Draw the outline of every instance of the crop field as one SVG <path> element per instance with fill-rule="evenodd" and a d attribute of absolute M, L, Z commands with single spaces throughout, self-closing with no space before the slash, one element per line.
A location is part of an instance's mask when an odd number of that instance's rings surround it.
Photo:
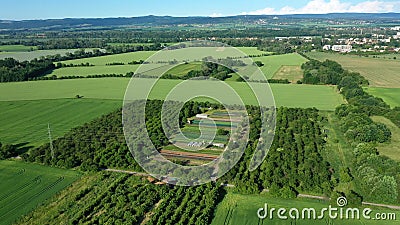
<path fill-rule="evenodd" d="M 201 62 L 192 62 L 192 63 L 177 65 L 179 66 L 174 67 L 166 72 L 164 73 L 167 74 L 171 74 L 177 76 L 183 76 L 187 74 L 189 72 L 193 70 L 201 70 Z"/>
<path fill-rule="evenodd" d="M 104 66 L 109 63 L 115 63 L 115 62 L 128 64 L 129 62 L 136 61 L 145 60 L 149 57 L 155 53 L 155 51 L 141 51 L 137 52 L 133 52 L 129 53 L 117 54 L 105 56 L 87 58 L 79 59 L 64 61 L 61 63 L 70 64 L 75 64 L 88 63 L 97 66 Z"/>
<path fill-rule="evenodd" d="M 2 190 L 0 194 L 0 224 L 4 225 L 11 224 L 20 217 L 28 213 L 46 200 L 53 196 L 68 186 L 73 182 L 79 178 L 80 174 L 74 171 L 47 167 L 34 164 L 27 164 L 15 161 L 0 161 L 0 181 L 0 190 Z"/>
<path fill-rule="evenodd" d="M 0 83 L 0 101 L 34 100 L 47 99 L 72 98 L 79 94 L 85 98 L 96 99 L 109 99 L 122 100 L 129 81 L 127 78 L 105 78 L 101 79 L 84 79 L 62 80 L 37 81 L 33 82 Z M 298 85 L 270 84 L 271 88 L 273 92 L 275 100 L 277 106 L 296 107 L 300 107 L 304 108 L 311 107 L 315 107 L 322 110 L 334 110 L 336 106 L 344 103 L 343 99 L 337 92 L 335 86 L 309 85 Z M 150 99 L 164 99 L 170 90 L 182 81 L 176 80 L 159 80 L 150 95 Z M 227 82 L 242 98 L 246 104 L 256 104 L 256 100 L 246 83 L 238 82 Z M 144 79 L 136 78 L 132 81 L 137 83 L 141 91 L 149 90 L 153 82 L 153 79 Z M 205 85 L 215 85 L 216 82 L 210 81 L 189 81 L 194 83 L 196 89 L 202 90 Z M 212 89 L 208 91 L 222 96 L 227 95 L 216 89 Z M 254 83 L 255 89 L 261 89 L 265 88 L 265 84 Z"/>
<path fill-rule="evenodd" d="M 142 52 L 137 52 L 118 54 L 106 56 L 88 58 L 64 61 L 62 63 L 75 65 L 88 63 L 94 65 L 93 67 L 70 67 L 57 69 L 48 75 L 46 76 L 72 76 L 77 75 L 82 76 L 108 74 L 125 74 L 128 72 L 135 72 L 139 65 L 128 65 L 128 62 L 144 60 L 156 53 L 155 51 L 140 51 Z M 307 60 L 297 54 L 287 54 L 283 55 L 251 58 L 255 61 L 262 61 L 265 65 L 260 69 L 266 74 L 267 78 L 271 78 L 283 65 L 292 66 L 299 66 Z M 180 61 L 185 60 L 200 60 L 203 58 L 198 55 L 213 54 L 215 58 L 219 56 L 226 57 L 227 53 L 217 50 L 213 52 L 212 48 L 205 48 L 203 49 L 195 49 L 193 54 L 189 57 L 186 52 L 175 50 L 170 52 L 164 53 L 164 57 L 160 59 L 156 55 L 152 61 L 155 68 L 164 66 L 161 64 L 157 64 L 157 60 L 166 61 L 176 59 Z M 249 55 L 259 55 L 264 54 L 267 52 L 260 51 L 253 47 L 238 47 L 238 49 Z M 180 74 L 192 69 L 185 67 L 178 66 L 171 69 L 171 71 L 167 73 L 178 72 Z M 123 63 L 126 65 L 109 66 L 105 66 L 109 63 Z M 232 56 L 243 56 L 237 52 L 233 51 Z"/>
<path fill-rule="evenodd" d="M 256 48 L 258 47 L 235 47 L 244 53 L 251 56 L 252 55 L 257 55 L 268 54 L 268 52 L 261 51 Z"/>
<path fill-rule="evenodd" d="M 378 144 L 377 148 L 380 153 L 381 154 L 389 157 L 395 160 L 400 161 L 400 128 L 396 126 L 393 122 L 388 119 L 384 117 L 376 116 L 372 117 L 372 119 L 376 122 L 382 123 L 386 125 L 391 131 L 392 133 L 392 137 L 390 143 L 386 143 Z"/>
<path fill-rule="evenodd" d="M 52 76 L 54 75 L 58 77 L 65 76 L 85 76 L 93 75 L 114 74 L 122 74 L 124 75 L 129 72 L 135 72 L 139 66 L 140 65 L 115 65 L 111 66 L 102 66 L 80 67 L 67 67 L 56 69 L 51 73 L 46 76 Z"/>
<path fill-rule="evenodd" d="M 274 75 L 272 78 L 275 79 L 288 79 L 291 83 L 295 83 L 303 78 L 303 72 L 300 66 L 282 66 Z"/>
<path fill-rule="evenodd" d="M 392 107 L 395 107 L 400 106 L 400 88 L 383 88 L 369 87 L 364 89 L 371 94 L 377 97 L 379 97 L 381 98 Z"/>
<path fill-rule="evenodd" d="M 305 208 L 315 208 L 315 209 L 319 216 L 321 209 L 329 207 L 329 203 L 321 200 L 303 199 L 304 198 L 292 199 L 281 199 L 273 198 L 263 194 L 259 195 L 245 195 L 235 194 L 228 191 L 228 193 L 220 204 L 218 205 L 212 225 L 234 225 L 238 224 L 249 225 L 267 225 L 265 224 L 274 225 L 287 225 L 291 224 L 302 225 L 314 224 L 318 225 L 335 224 L 345 225 L 360 224 L 390 224 L 397 224 L 399 221 L 389 221 L 367 220 L 363 219 L 359 220 L 350 220 L 342 219 L 332 220 L 328 218 L 329 216 L 327 212 L 325 212 L 325 218 L 323 219 L 310 220 L 306 219 L 292 220 L 293 219 L 280 220 L 277 215 L 277 210 L 284 207 L 287 211 L 292 208 L 300 209 L 300 217 L 301 215 L 301 210 Z M 257 215 L 258 208 L 263 208 L 266 203 L 268 204 L 268 209 L 275 208 L 273 220 L 269 219 L 269 213 L 267 218 L 263 220 L 259 219 Z M 380 212 L 393 213 L 393 211 L 385 210 L 374 210 Z M 373 217 L 373 213 L 371 213 L 371 217 Z M 288 217 L 288 212 L 285 213 Z M 332 207 L 336 207 L 333 204 Z M 361 210 L 360 209 L 362 215 L 362 208 Z"/>
<path fill-rule="evenodd" d="M 319 60 L 323 60 L 328 59 L 336 61 L 342 65 L 346 69 L 353 71 L 358 72 L 363 76 L 370 81 L 370 85 L 374 87 L 400 88 L 400 78 L 399 74 L 400 68 L 400 64 L 398 59 L 394 60 L 393 58 L 381 58 L 363 57 L 352 55 L 345 55 L 330 53 L 316 52 L 306 53 L 310 57 Z"/>
<path fill-rule="evenodd" d="M 31 46 L 17 45 L 0 45 L 0 52 L 24 52 L 33 51 L 37 49 L 35 46 Z"/>
<path fill-rule="evenodd" d="M 265 75 L 268 79 L 273 78 L 276 73 L 280 70 L 282 66 L 300 66 L 308 60 L 296 53 L 291 53 L 293 54 L 278 55 L 274 55 L 262 57 L 258 57 L 252 58 L 254 62 L 255 61 L 260 61 L 265 65 L 260 68 L 261 70 Z"/>
<path fill-rule="evenodd" d="M 48 136 L 48 124 L 50 124 L 52 137 L 56 138 L 63 135 L 72 128 L 81 125 L 94 119 L 102 115 L 117 109 L 122 106 L 122 101 L 116 100 L 88 99 L 58 99 L 54 100 L 13 101 L 0 101 L 0 141 L 4 143 L 23 144 L 34 146 L 42 144 L 49 141 Z"/>
<path fill-rule="evenodd" d="M 69 52 L 70 53 L 72 53 L 76 51 L 78 49 L 59 49 L 57 50 L 42 50 L 23 52 L 0 52 L 0 59 L 10 58 L 14 58 L 21 61 L 31 60 L 35 58 L 39 58 L 43 56 L 54 55 L 58 54 L 63 55 L 64 55 Z"/>

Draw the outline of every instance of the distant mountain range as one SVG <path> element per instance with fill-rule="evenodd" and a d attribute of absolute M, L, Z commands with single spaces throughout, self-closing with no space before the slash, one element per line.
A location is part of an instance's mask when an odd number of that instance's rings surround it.
<path fill-rule="evenodd" d="M 260 20 L 264 20 L 266 21 L 275 19 L 290 20 L 320 19 L 331 20 L 347 19 L 350 20 L 368 20 L 386 22 L 396 22 L 400 23 L 400 13 L 334 13 L 330 14 L 308 14 L 286 15 L 280 15 L 276 16 L 272 15 L 243 15 L 223 17 L 183 17 L 161 16 L 148 16 L 124 18 L 75 18 L 55 19 L 33 20 L 23 20 L 19 21 L 7 20 L 0 20 L 0 30 L 5 30 L 48 29 L 53 30 L 70 28 L 89 27 L 108 27 L 131 26 L 170 26 L 186 24 L 213 24 L 236 23 L 254 23 Z"/>

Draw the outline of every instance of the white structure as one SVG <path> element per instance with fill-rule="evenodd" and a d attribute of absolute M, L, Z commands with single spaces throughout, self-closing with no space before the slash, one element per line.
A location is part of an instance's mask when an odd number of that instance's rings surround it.
<path fill-rule="evenodd" d="M 203 119 L 207 119 L 208 117 L 208 115 L 206 114 L 198 114 L 197 113 L 196 118 Z"/>
<path fill-rule="evenodd" d="M 331 45 L 324 45 L 323 48 L 323 50 L 327 51 L 331 49 Z"/>
<path fill-rule="evenodd" d="M 350 52 L 352 50 L 352 46 L 350 45 L 333 45 L 332 48 L 333 51 L 340 52 Z"/>
<path fill-rule="evenodd" d="M 395 35 L 393 35 L 393 39 L 400 39 L 400 32 L 396 32 L 398 33 Z"/>
<path fill-rule="evenodd" d="M 213 146 L 221 148 L 224 148 L 226 146 L 224 144 L 218 143 L 213 143 Z"/>

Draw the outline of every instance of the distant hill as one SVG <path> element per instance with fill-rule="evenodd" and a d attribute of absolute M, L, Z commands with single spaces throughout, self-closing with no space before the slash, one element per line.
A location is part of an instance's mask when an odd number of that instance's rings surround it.
<path fill-rule="evenodd" d="M 108 27 L 131 26 L 168 26 L 188 24 L 212 24 L 235 23 L 254 23 L 260 20 L 266 21 L 271 20 L 276 16 L 273 15 L 246 15 L 223 17 L 182 17 L 160 16 L 154 16 L 150 15 L 150 16 L 124 18 L 74 18 L 56 19 L 34 20 L 24 20 L 20 21 L 4 20 L 0 20 L 0 30 L 23 30 L 40 29 L 53 30 L 69 28 L 92 27 Z M 277 16 L 280 19 L 285 20 L 328 19 L 334 20 L 339 19 L 362 20 L 369 20 L 385 22 L 395 22 L 400 23 L 400 13 L 334 13 L 330 14 L 309 14 L 287 15 L 281 15 Z"/>

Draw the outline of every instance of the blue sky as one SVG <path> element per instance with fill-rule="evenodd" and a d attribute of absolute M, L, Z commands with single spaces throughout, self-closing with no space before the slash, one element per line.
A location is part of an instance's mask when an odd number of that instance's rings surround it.
<path fill-rule="evenodd" d="M 222 16 L 244 14 L 280 14 L 313 13 L 348 12 L 400 12 L 400 1 L 390 0 L 279 0 L 202 0 L 198 1 L 182 0 L 93 0 L 70 0 L 66 1 L 46 0 L 3 0 L 0 9 L 0 19 L 10 19 L 14 20 L 31 19 L 64 18 L 111 17 L 128 17 L 148 15 L 194 16 Z"/>

